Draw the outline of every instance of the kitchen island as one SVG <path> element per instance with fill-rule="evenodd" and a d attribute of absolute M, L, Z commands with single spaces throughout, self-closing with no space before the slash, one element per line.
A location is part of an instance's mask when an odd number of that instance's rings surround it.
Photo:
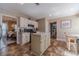
<path fill-rule="evenodd" d="M 47 48 L 49 47 L 50 43 L 50 33 L 38 32 L 37 33 L 33 33 L 32 35 L 31 44 L 31 50 L 35 52 L 37 56 L 38 55 L 42 55 Z"/>

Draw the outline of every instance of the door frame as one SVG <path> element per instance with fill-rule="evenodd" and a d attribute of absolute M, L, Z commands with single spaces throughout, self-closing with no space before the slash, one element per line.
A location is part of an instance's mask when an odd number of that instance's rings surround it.
<path fill-rule="evenodd" d="M 56 38 L 54 39 L 57 39 L 57 21 L 52 21 L 54 22 L 50 22 L 50 36 L 52 39 L 51 32 L 52 34 L 51 29 L 52 29 L 51 26 L 52 23 L 56 23 Z"/>
<path fill-rule="evenodd" d="M 17 23 L 18 18 L 13 16 L 7 15 L 2 14 L 1 17 L 1 26 L 3 22 L 3 16 L 12 17 L 10 18 L 15 18 L 16 20 L 16 27 L 18 25 L 18 21 Z M 18 35 L 16 30 L 16 44 L 18 40 L 17 35 Z"/>

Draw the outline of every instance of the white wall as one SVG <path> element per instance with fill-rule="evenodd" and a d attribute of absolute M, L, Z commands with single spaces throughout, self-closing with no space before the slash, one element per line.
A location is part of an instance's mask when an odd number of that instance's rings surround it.
<path fill-rule="evenodd" d="M 37 23 L 38 21 L 38 31 L 43 32 L 49 32 L 50 31 L 49 27 L 50 29 L 49 24 L 49 19 L 47 18 L 40 18 L 42 19 L 38 19 Z"/>
<path fill-rule="evenodd" d="M 79 30 L 78 32 L 79 28 L 79 22 L 78 24 L 79 20 L 79 17 L 73 16 L 68 17 L 60 18 L 61 19 L 57 20 L 57 36 L 58 40 L 66 41 L 66 38 L 64 33 L 66 32 L 66 33 L 70 35 L 71 34 L 79 34 Z M 61 21 L 64 20 L 70 20 L 71 22 L 71 27 L 69 28 L 61 28 Z"/>
<path fill-rule="evenodd" d="M 69 17 L 64 17 L 58 18 L 54 20 L 49 21 L 51 22 L 56 21 L 57 23 L 57 40 L 66 41 L 66 38 L 64 33 L 66 32 L 66 33 L 70 35 L 71 34 L 79 34 L 79 17 L 77 16 L 67 16 Z M 70 20 L 71 22 L 71 27 L 69 28 L 61 28 L 61 21 L 64 20 Z"/>

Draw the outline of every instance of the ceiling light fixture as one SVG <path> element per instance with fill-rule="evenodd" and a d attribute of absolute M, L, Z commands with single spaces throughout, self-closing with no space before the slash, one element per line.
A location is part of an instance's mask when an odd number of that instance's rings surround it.
<path fill-rule="evenodd" d="M 39 3 L 35 3 L 36 6 L 41 5 Z"/>
<path fill-rule="evenodd" d="M 20 3 L 20 5 L 24 5 L 24 3 Z"/>
<path fill-rule="evenodd" d="M 50 17 L 53 15 L 49 14 L 49 18 Z"/>

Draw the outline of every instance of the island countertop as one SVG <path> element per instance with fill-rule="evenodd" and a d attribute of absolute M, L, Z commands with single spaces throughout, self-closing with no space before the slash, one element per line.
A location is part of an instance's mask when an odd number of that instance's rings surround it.
<path fill-rule="evenodd" d="M 70 34 L 66 36 L 72 36 L 78 38 L 79 38 L 79 34 Z"/>

